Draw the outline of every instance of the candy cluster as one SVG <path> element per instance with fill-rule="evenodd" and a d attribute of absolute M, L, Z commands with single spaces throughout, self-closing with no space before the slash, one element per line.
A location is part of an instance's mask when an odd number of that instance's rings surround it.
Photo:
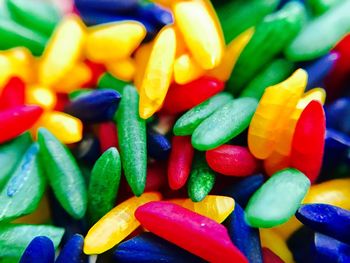
<path fill-rule="evenodd" d="M 242 263 L 315 262 L 350 262 L 350 18 L 350 0 L 307 0 L 303 1 L 245 0 L 93 0 L 0 0 L 0 262 L 42 263 L 115 262 L 222 262 Z"/>

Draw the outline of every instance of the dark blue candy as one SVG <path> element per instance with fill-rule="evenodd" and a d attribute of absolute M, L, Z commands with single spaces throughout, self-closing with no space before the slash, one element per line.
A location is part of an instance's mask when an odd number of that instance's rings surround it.
<path fill-rule="evenodd" d="M 308 75 L 308 81 L 307 85 L 306 90 L 317 87 L 322 86 L 323 86 L 323 81 L 324 79 L 329 73 L 332 69 L 339 57 L 338 53 L 334 52 L 330 52 L 330 53 L 304 66 L 304 69 L 307 71 Z"/>
<path fill-rule="evenodd" d="M 92 134 L 86 134 L 88 135 L 84 135 L 83 139 L 78 144 L 76 148 L 74 148 L 73 153 L 76 158 L 80 161 L 82 161 L 86 164 L 90 166 L 92 166 L 100 156 L 101 154 L 101 150 L 100 143 L 97 137 Z"/>
<path fill-rule="evenodd" d="M 296 213 L 296 218 L 300 221 L 305 225 L 316 231 L 335 238 L 343 242 L 350 243 L 350 211 L 334 206 L 326 204 L 305 204 L 300 207 Z"/>
<path fill-rule="evenodd" d="M 151 233 L 143 233 L 131 239 L 120 244 L 115 251 L 114 256 L 116 262 L 124 263 L 140 263 L 163 262 L 173 263 L 184 262 L 205 262 L 197 257 L 169 242 L 165 240 L 158 237 Z"/>
<path fill-rule="evenodd" d="M 83 254 L 83 250 L 84 240 L 83 236 L 78 234 L 75 234 L 64 246 L 61 251 L 55 262 L 56 263 L 67 263 L 65 262 L 74 263 L 80 263 L 84 262 Z"/>
<path fill-rule="evenodd" d="M 345 133 L 346 134 L 350 136 L 350 98 L 348 97 L 343 97 L 326 106 L 325 110 L 326 114 L 326 118 L 327 126 L 328 128 L 332 128 Z"/>
<path fill-rule="evenodd" d="M 264 183 L 264 176 L 261 174 L 256 174 L 258 175 L 253 175 L 246 178 L 238 182 L 234 183 L 223 190 L 220 194 L 231 197 L 235 200 L 235 202 L 239 204 L 243 207 L 245 207 L 253 193 Z"/>
<path fill-rule="evenodd" d="M 98 90 L 80 97 L 75 100 L 71 101 L 65 108 L 65 112 L 80 119 L 84 122 L 95 123 L 113 120 L 113 118 L 119 104 L 121 98 L 120 94 L 116 91 L 112 90 Z"/>
<path fill-rule="evenodd" d="M 75 4 L 78 9 L 87 9 L 96 10 L 119 13 L 124 13 L 129 12 L 134 9 L 138 6 L 139 0 L 86 0 L 75 0 Z"/>
<path fill-rule="evenodd" d="M 227 226 L 228 232 L 232 241 L 237 247 L 247 258 L 250 262 L 259 263 L 263 262 L 262 254 L 260 241 L 259 230 L 256 228 L 252 228 L 246 223 L 245 218 L 244 210 L 236 202 L 234 211 L 231 214 L 226 220 L 224 224 Z"/>
<path fill-rule="evenodd" d="M 315 258 L 314 236 L 314 232 L 309 228 L 303 226 L 292 234 L 287 241 L 287 244 L 289 248 L 293 255 L 295 261 L 299 263 L 313 263 Z"/>
<path fill-rule="evenodd" d="M 316 232 L 315 236 L 315 240 L 316 258 L 315 262 L 322 263 L 329 263 L 334 262 L 341 263 L 350 262 L 350 246 L 335 239 L 325 235 Z"/>
<path fill-rule="evenodd" d="M 170 153 L 171 149 L 171 145 L 168 139 L 163 135 L 155 131 L 148 127 L 147 130 L 147 150 L 149 155 L 153 158 L 157 160 L 166 160 L 168 157 Z"/>
<path fill-rule="evenodd" d="M 38 236 L 33 239 L 27 247 L 22 256 L 19 262 L 22 263 L 53 263 L 54 261 L 55 255 L 55 251 L 53 242 L 48 238 L 44 236 Z"/>
<path fill-rule="evenodd" d="M 174 23 L 173 22 L 173 17 L 170 11 L 161 7 L 160 6 L 153 3 L 147 3 L 149 4 L 139 5 L 135 12 L 136 17 L 137 17 L 150 22 L 153 25 L 159 30 L 166 25 Z"/>

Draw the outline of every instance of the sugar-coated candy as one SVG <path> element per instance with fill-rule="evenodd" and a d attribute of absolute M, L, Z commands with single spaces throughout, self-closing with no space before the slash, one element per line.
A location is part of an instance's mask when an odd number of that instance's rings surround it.
<path fill-rule="evenodd" d="M 3 186 L 5 184 L 16 168 L 20 161 L 23 155 L 31 144 L 31 139 L 30 134 L 27 132 L 6 143 L 1 144 L 0 149 L 0 165 L 3 169 L 0 169 L 0 190 Z"/>
<path fill-rule="evenodd" d="M 302 4 L 296 1 L 293 1 L 288 3 L 280 10 L 265 17 L 263 21 L 256 26 L 254 34 L 249 42 L 240 55 L 230 78 L 228 82 L 227 81 L 228 90 L 235 94 L 239 93 L 251 78 L 285 48 L 297 34 L 301 29 L 303 25 L 305 14 L 305 9 Z M 251 59 L 253 57 L 256 59 Z"/>
<path fill-rule="evenodd" d="M 105 151 L 101 156 L 96 162 L 91 172 L 91 173 L 88 191 L 88 210 L 90 218 L 92 223 L 96 223 L 97 221 L 114 207 L 119 187 L 120 180 L 121 174 L 121 166 L 119 154 L 117 149 L 113 147 Z"/>
<path fill-rule="evenodd" d="M 84 240 L 83 236 L 79 235 L 80 234 L 76 234 L 70 239 L 69 239 L 60 252 L 56 260 L 55 259 L 55 263 L 63 263 L 67 262 L 74 263 L 79 263 L 83 262 L 82 260 Z"/>
<path fill-rule="evenodd" d="M 316 231 L 332 237 L 338 240 L 343 242 L 350 243 L 349 233 L 348 232 L 350 221 L 350 211 L 334 206 L 326 204 L 305 204 L 300 207 L 296 213 L 296 217 L 305 225 Z"/>
<path fill-rule="evenodd" d="M 264 247 L 262 248 L 263 262 L 266 263 L 283 263 L 284 261 L 278 256 L 269 249 L 269 248 Z"/>
<path fill-rule="evenodd" d="M 246 147 L 225 144 L 218 147 L 212 150 L 206 151 L 206 159 L 209 166 L 215 171 L 221 174 L 232 176 L 247 176 L 253 174 L 257 170 L 258 166 L 258 162 Z"/>
<path fill-rule="evenodd" d="M 119 93 L 113 90 L 98 90 L 85 95 L 80 97 L 71 102 L 65 106 L 65 112 L 71 115 L 76 117 L 85 122 L 98 122 L 111 121 L 114 116 L 120 101 L 121 97 Z"/>
<path fill-rule="evenodd" d="M 212 171 L 206 162 L 205 157 L 202 153 L 197 153 L 194 158 L 192 165 L 191 172 L 188 180 L 187 187 L 189 196 L 192 201 L 197 202 L 202 201 L 209 193 L 212 189 L 214 185 L 216 177 L 215 173 Z"/>
<path fill-rule="evenodd" d="M 154 158 L 157 160 L 166 160 L 168 157 L 170 153 L 171 149 L 171 144 L 169 140 L 163 135 L 159 133 L 153 129 L 149 127 L 147 129 L 147 153 L 148 153 L 150 157 Z"/>
<path fill-rule="evenodd" d="M 24 105 L 25 101 L 25 84 L 20 78 L 16 77 L 12 77 L 7 83 L 3 89 L 2 90 L 0 97 L 0 109 L 4 109 Z"/>
<path fill-rule="evenodd" d="M 257 175 L 253 175 L 246 177 L 240 181 L 232 184 L 232 185 L 225 187 L 221 193 L 223 195 L 232 197 L 240 206 L 244 208 L 248 202 L 253 193 L 264 183 L 264 175 L 262 174 L 255 174 Z"/>
<path fill-rule="evenodd" d="M 222 107 L 217 110 L 200 124 L 194 131 L 192 135 L 192 144 L 194 148 L 203 151 L 213 149 L 227 142 L 245 130 L 248 126 L 252 118 L 257 105 L 256 99 L 250 98 L 239 98 L 227 103 Z"/>
<path fill-rule="evenodd" d="M 30 243 L 27 247 L 22 256 L 19 262 L 20 263 L 33 263 L 37 262 L 48 263 L 52 263 L 54 262 L 55 254 L 54 245 L 50 238 L 49 238 L 45 236 L 36 236 Z"/>
<path fill-rule="evenodd" d="M 149 263 L 153 262 L 162 261 L 171 263 L 182 262 L 192 262 L 196 263 L 203 262 L 201 259 L 188 252 L 173 244 L 165 240 L 160 238 L 153 234 L 148 232 L 146 232 L 124 242 L 119 245 L 114 253 L 114 257 L 118 262 L 133 263 Z"/>
<path fill-rule="evenodd" d="M 310 180 L 302 173 L 295 169 L 285 169 L 275 174 L 260 187 L 253 195 L 250 199 L 245 211 L 246 211 L 246 219 L 251 226 L 258 227 L 267 228 L 279 225 L 288 221 L 293 215 L 299 207 L 307 192 L 310 186 Z"/>
<path fill-rule="evenodd" d="M 296 125 L 295 132 L 293 138 L 291 154 L 291 166 L 301 171 L 313 182 L 317 179 L 322 163 L 325 134 L 325 114 L 322 105 L 316 101 L 312 101 L 303 111 Z"/>
<path fill-rule="evenodd" d="M 124 86 L 122 94 L 122 99 L 117 112 L 118 134 L 121 158 L 124 173 L 131 189 L 136 196 L 140 196 L 144 191 L 146 180 L 147 153 L 146 144 L 146 124 L 144 119 L 140 118 L 138 111 L 139 96 L 136 90 L 133 86 Z"/>
<path fill-rule="evenodd" d="M 140 224 L 134 216 L 135 211 L 137 208 L 145 203 L 152 201 L 157 201 L 161 199 L 161 194 L 154 192 L 144 194 L 139 197 L 133 197 L 119 204 L 105 215 L 90 229 L 85 238 L 84 249 L 84 253 L 89 255 L 94 254 L 100 254 L 108 250 L 119 243 L 135 230 Z"/>
<path fill-rule="evenodd" d="M 169 241 L 210 262 L 248 262 L 244 256 L 232 243 L 225 227 L 210 219 L 190 211 L 178 205 L 167 202 L 157 201 L 159 202 L 150 202 L 139 207 L 135 212 L 135 216 L 143 226 L 155 234 Z"/>
<path fill-rule="evenodd" d="M 26 26 L 47 36 L 50 36 L 53 31 L 61 18 L 61 15 L 54 5 L 44 2 L 31 2 L 19 0 L 6 0 L 5 2 L 8 9 L 12 18 L 17 21 L 17 22 Z"/>
<path fill-rule="evenodd" d="M 350 8 L 350 3 L 346 1 L 341 2 L 341 3 L 322 15 L 316 18 L 306 25 L 299 34 L 286 49 L 285 53 L 288 59 L 295 61 L 300 61 L 311 60 L 327 54 L 338 41 L 349 31 L 350 23 L 350 19 L 347 12 Z M 327 32 L 327 37 L 323 38 L 321 32 Z"/>
<path fill-rule="evenodd" d="M 192 146 L 190 137 L 186 136 L 174 136 L 172 139 L 172 148 L 170 153 L 167 172 L 168 176 L 169 185 L 171 189 L 175 190 L 179 189 L 184 186 L 190 174 L 192 162 L 194 154 L 194 150 Z"/>
<path fill-rule="evenodd" d="M 208 99 L 214 95 L 218 93 L 224 89 L 224 83 L 214 78 L 205 76 L 195 80 L 184 85 L 180 85 L 175 83 L 171 85 L 165 99 L 162 111 L 173 114 L 179 113 L 190 109 Z"/>
<path fill-rule="evenodd" d="M 177 204 L 185 208 L 202 215 L 207 217 L 219 223 L 221 223 L 231 214 L 235 207 L 235 202 L 232 198 L 224 196 L 214 195 L 207 195 L 204 199 L 199 202 L 194 202 L 189 199 L 174 199 L 170 200 L 170 202 Z"/>
<path fill-rule="evenodd" d="M 173 128 L 174 135 L 182 136 L 187 135 L 191 135 L 198 126 L 204 120 L 222 106 L 234 98 L 228 93 L 222 92 L 208 99 L 194 107 L 179 118 L 176 122 Z"/>
<path fill-rule="evenodd" d="M 320 233 L 315 233 L 315 241 L 314 239 L 315 244 L 316 258 L 317 262 L 323 263 L 336 262 L 343 262 L 341 263 L 349 262 L 350 258 L 350 246 L 347 244 L 341 242 L 331 237 L 324 235 Z"/>
<path fill-rule="evenodd" d="M 5 142 L 14 138 L 32 127 L 32 126 L 39 118 L 42 114 L 44 110 L 40 107 L 35 105 L 21 105 L 23 106 L 18 106 L 4 110 L 0 112 L 0 128 L 1 126 L 0 143 Z"/>
<path fill-rule="evenodd" d="M 154 41 L 150 53 L 148 62 L 146 65 L 142 81 L 140 85 L 140 94 L 139 113 L 142 119 L 146 119 L 153 115 L 162 105 L 167 94 L 171 80 L 173 69 L 173 64 L 175 59 L 176 43 L 175 31 L 171 25 L 162 29 Z"/>
<path fill-rule="evenodd" d="M 10 220 L 30 213 L 35 210 L 44 194 L 46 183 L 39 161 L 38 152 L 39 154 L 39 148 L 37 144 L 32 144 L 24 154 L 20 162 L 13 172 L 12 175 L 0 193 L 0 196 L 2 201 L 0 205 L 0 221 L 10 221 Z"/>
<path fill-rule="evenodd" d="M 57 248 L 61 240 L 64 233 L 64 229 L 58 227 L 46 225 L 37 225 L 15 224 L 9 224 L 5 225 L 2 225 L 0 229 L 0 257 L 12 257 L 19 258 L 23 253 L 30 242 L 37 236 L 45 236 L 51 239 L 53 243 L 55 248 Z"/>
<path fill-rule="evenodd" d="M 78 60 L 82 53 L 82 48 L 86 39 L 86 30 L 80 18 L 72 15 L 67 17 L 62 20 L 57 28 L 56 28 L 54 33 L 46 47 L 40 62 L 38 70 L 38 74 L 39 82 L 44 85 L 50 85 L 55 84 L 66 75 Z"/>
<path fill-rule="evenodd" d="M 230 237 L 233 242 L 241 252 L 245 255 L 250 262 L 262 263 L 263 261 L 260 241 L 259 230 L 251 227 L 246 223 L 245 218 L 245 211 L 241 208 L 239 204 L 236 204 L 235 208 L 231 215 L 227 219 L 225 224 L 226 224 Z"/>
<path fill-rule="evenodd" d="M 48 177 L 49 183 L 53 190 L 57 199 L 67 212 L 74 218 L 78 219 L 82 218 L 85 214 L 87 206 L 87 193 L 84 179 L 80 170 L 74 158 L 67 147 L 59 142 L 57 138 L 45 128 L 40 128 L 38 132 L 38 140 L 40 148 L 40 155 L 44 169 Z"/>
<path fill-rule="evenodd" d="M 173 5 L 174 16 L 178 26 L 191 53 L 199 65 L 204 69 L 211 69 L 218 65 L 221 61 L 223 53 L 224 41 L 216 28 L 215 21 L 208 11 L 206 7 L 198 1 L 193 1 L 189 2 L 175 2 Z M 206 34 L 201 33 L 206 31 Z"/>

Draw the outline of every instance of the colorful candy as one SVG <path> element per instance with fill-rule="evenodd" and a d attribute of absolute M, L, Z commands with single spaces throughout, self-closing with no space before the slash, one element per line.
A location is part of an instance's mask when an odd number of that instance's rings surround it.
<path fill-rule="evenodd" d="M 81 235 L 77 234 L 75 234 L 64 246 L 60 252 L 60 253 L 55 262 L 58 263 L 63 263 L 68 261 L 72 263 L 78 263 L 82 262 L 82 257 L 83 249 L 84 239 Z"/>
<path fill-rule="evenodd" d="M 37 262 L 50 263 L 54 262 L 55 255 L 54 250 L 54 245 L 52 241 L 48 238 L 45 236 L 36 236 L 30 243 L 27 247 L 22 256 L 19 262 L 22 263 L 32 263 Z"/>

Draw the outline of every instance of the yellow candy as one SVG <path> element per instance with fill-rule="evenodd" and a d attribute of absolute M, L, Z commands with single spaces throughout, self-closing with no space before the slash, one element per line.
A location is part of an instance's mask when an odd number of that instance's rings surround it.
<path fill-rule="evenodd" d="M 279 136 L 278 132 L 285 126 L 304 90 L 307 82 L 307 75 L 306 71 L 299 69 L 288 79 L 276 85 L 269 87 L 265 90 L 264 94 L 251 121 L 248 133 L 248 145 L 251 152 L 256 158 L 265 159 L 271 155 L 275 148 L 277 140 Z"/>
<path fill-rule="evenodd" d="M 65 93 L 69 93 L 75 90 L 81 86 L 85 83 L 90 80 L 92 74 L 90 69 L 86 64 L 82 63 L 77 63 L 79 64 L 74 65 L 65 76 L 61 79 L 52 87 L 56 92 Z"/>
<path fill-rule="evenodd" d="M 133 215 L 139 206 L 151 201 L 159 201 L 162 196 L 158 193 L 152 192 L 154 193 L 145 193 L 139 197 L 133 197 L 118 205 L 104 216 L 93 226 L 92 226 L 84 240 L 84 253 L 89 255 L 94 254 L 99 254 L 105 252 L 119 243 L 135 230 L 140 224 Z"/>
<path fill-rule="evenodd" d="M 135 71 L 134 82 L 135 86 L 139 92 L 141 86 L 144 75 L 147 65 L 151 52 L 152 51 L 153 43 L 148 43 L 141 46 L 136 50 L 134 58 L 135 58 L 135 67 L 136 67 Z"/>
<path fill-rule="evenodd" d="M 221 33 L 217 29 L 217 23 L 203 3 L 196 1 L 185 1 L 172 4 L 176 23 L 179 28 L 190 51 L 194 58 L 201 67 L 207 70 L 215 68 L 221 61 L 223 54 L 224 45 Z"/>
<path fill-rule="evenodd" d="M 65 113 L 56 111 L 50 112 L 44 112 L 38 121 L 32 129 L 33 134 L 36 135 L 37 128 L 44 127 L 50 131 L 54 135 L 63 143 L 67 144 L 76 143 L 82 139 L 82 130 L 83 126 L 81 121 L 79 119 Z"/>
<path fill-rule="evenodd" d="M 35 104 L 40 106 L 44 109 L 49 110 L 51 110 L 55 107 L 57 100 L 56 94 L 50 89 L 44 86 L 38 85 L 31 85 L 33 86 L 28 86 L 26 90 L 26 104 Z"/>
<path fill-rule="evenodd" d="M 122 22 L 110 23 L 89 28 L 89 31 L 86 43 L 86 56 L 91 60 L 97 62 L 101 62 L 114 61 L 122 59 L 129 57 L 132 53 L 139 45 L 144 38 L 146 34 L 146 30 L 142 24 L 134 21 L 128 21 Z"/>
<path fill-rule="evenodd" d="M 39 65 L 39 82 L 44 85 L 51 86 L 63 78 L 68 73 L 81 57 L 82 53 L 82 49 L 85 42 L 86 36 L 85 27 L 79 17 L 72 15 L 65 17 L 54 33 L 45 50 L 41 61 Z"/>
<path fill-rule="evenodd" d="M 340 207 L 344 209 L 350 210 L 350 179 L 335 179 L 333 180 L 327 181 L 316 185 L 312 185 L 307 195 L 303 201 L 303 203 L 321 203 L 328 204 Z M 294 216 L 290 221 L 276 228 L 276 229 L 281 235 L 287 239 L 289 236 L 301 226 L 301 224 Z"/>
<path fill-rule="evenodd" d="M 48 199 L 46 195 L 44 195 L 37 208 L 33 213 L 19 218 L 13 221 L 13 223 L 24 224 L 43 224 L 48 223 L 51 217 L 50 212 L 49 202 Z"/>
<path fill-rule="evenodd" d="M 175 32 L 176 40 L 176 57 L 177 57 L 186 53 L 187 51 L 186 43 L 185 43 L 182 35 L 180 31 L 176 25 L 173 26 Z"/>
<path fill-rule="evenodd" d="M 174 65 L 174 76 L 175 82 L 179 83 L 180 84 L 185 84 L 198 78 L 204 74 L 204 70 L 198 65 L 196 61 L 191 58 L 188 54 L 183 54 L 176 59 Z"/>
<path fill-rule="evenodd" d="M 135 62 L 134 60 L 130 58 L 125 58 L 127 59 L 119 60 L 114 62 L 110 62 L 106 64 L 107 69 L 109 73 L 110 73 L 115 77 L 124 81 L 129 82 L 133 80 L 135 73 L 136 69 Z"/>
<path fill-rule="evenodd" d="M 0 54 L 0 90 L 5 86 L 12 74 L 12 66 L 11 61 L 9 57 L 3 54 Z"/>
<path fill-rule="evenodd" d="M 286 263 L 290 263 L 294 262 L 292 253 L 290 251 L 285 241 L 280 237 L 278 233 L 271 229 L 259 229 L 260 233 L 260 238 L 262 246 L 268 248 L 277 255 Z"/>
<path fill-rule="evenodd" d="M 222 60 L 220 64 L 215 68 L 209 71 L 208 71 L 207 75 L 214 77 L 224 82 L 228 80 L 233 70 L 235 64 L 239 56 L 251 38 L 254 32 L 254 28 L 250 28 L 238 36 L 233 40 L 231 41 L 227 47 Z"/>
<path fill-rule="evenodd" d="M 35 81 L 36 61 L 29 50 L 27 48 L 23 47 L 17 47 L 6 51 L 12 63 L 12 75 L 15 75 L 20 77 L 24 82 L 28 83 L 32 83 Z"/>
<path fill-rule="evenodd" d="M 141 118 L 146 119 L 153 115 L 161 106 L 164 100 L 169 87 L 172 75 L 176 48 L 176 41 L 174 29 L 171 27 L 165 27 L 160 32 L 155 40 L 149 59 L 143 78 L 140 89 L 140 96 L 139 113 Z"/>
<path fill-rule="evenodd" d="M 235 203 L 231 197 L 211 195 L 207 195 L 206 198 L 199 202 L 194 202 L 189 199 L 174 199 L 169 201 L 180 205 L 185 208 L 202 215 L 212 219 L 219 223 L 221 223 L 231 214 L 234 209 Z"/>

